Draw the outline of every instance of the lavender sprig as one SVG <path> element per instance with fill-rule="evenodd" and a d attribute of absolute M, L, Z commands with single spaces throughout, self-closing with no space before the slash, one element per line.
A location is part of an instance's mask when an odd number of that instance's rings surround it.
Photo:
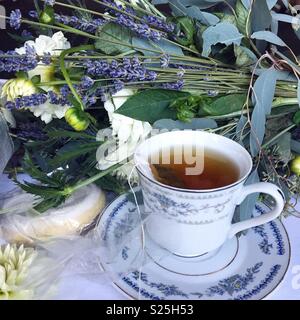
<path fill-rule="evenodd" d="M 39 93 L 33 94 L 29 96 L 25 96 L 16 98 L 14 101 L 8 101 L 5 106 L 8 110 L 17 109 L 28 108 L 37 106 L 45 104 L 48 100 L 52 104 L 64 106 L 69 104 L 68 100 L 65 97 L 59 96 L 55 93 L 53 91 L 49 91 L 46 95 L 46 93 Z"/>
<path fill-rule="evenodd" d="M 91 19 L 91 20 L 84 18 L 79 18 L 75 16 L 69 16 L 65 15 L 55 14 L 55 22 L 63 24 L 69 26 L 82 31 L 90 33 L 95 33 L 99 27 L 105 24 L 106 20 L 98 18 L 96 19 Z"/>
<path fill-rule="evenodd" d="M 120 63 L 113 59 L 110 63 L 105 60 L 88 60 L 82 63 L 87 70 L 87 73 L 92 76 L 99 77 L 121 79 L 126 82 L 139 81 L 154 81 L 158 75 L 154 71 L 150 71 L 142 65 L 137 57 L 132 58 L 124 58 L 122 62 Z"/>
<path fill-rule="evenodd" d="M 18 30 L 20 28 L 21 24 L 22 15 L 20 9 L 18 9 L 11 11 L 11 12 L 9 20 L 10 18 L 10 26 L 16 30 Z"/>
<path fill-rule="evenodd" d="M 0 69 L 1 73 L 3 71 L 11 73 L 11 72 L 28 71 L 35 69 L 38 65 L 39 59 L 34 48 L 26 44 L 25 47 L 26 52 L 24 56 L 19 54 L 15 51 L 10 51 L 6 52 L 0 51 Z M 5 56 L 5 58 L 1 58 L 1 54 Z"/>

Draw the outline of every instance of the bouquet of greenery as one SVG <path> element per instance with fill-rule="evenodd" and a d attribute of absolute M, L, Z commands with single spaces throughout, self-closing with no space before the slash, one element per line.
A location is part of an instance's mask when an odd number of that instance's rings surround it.
<path fill-rule="evenodd" d="M 200 129 L 228 136 L 244 145 L 253 156 L 254 170 L 249 179 L 251 183 L 260 180 L 274 182 L 282 188 L 288 200 L 299 192 L 300 155 L 300 65 L 296 53 L 278 36 L 279 22 L 292 25 L 291 31 L 300 36 L 300 17 L 298 8 L 287 1 L 261 0 L 103 0 L 75 1 L 33 0 L 33 10 L 27 13 L 16 9 L 6 18 L 14 29 L 26 28 L 15 39 L 24 42 L 16 50 L 0 53 L 0 71 L 15 73 L 15 78 L 8 80 L 2 88 L 3 105 L 1 109 L 3 117 L 9 122 L 9 133 L 4 136 L 3 143 L 12 137 L 14 144 L 14 155 L 5 170 L 15 178 L 17 172 L 24 171 L 39 183 L 19 183 L 23 189 L 38 196 L 36 208 L 41 212 L 59 205 L 76 190 L 93 182 L 108 190 L 123 192 L 127 187 L 127 180 L 133 168 L 131 157 L 138 143 L 149 135 L 152 129 Z M 249 215 L 256 199 L 252 198 L 243 203 L 239 219 Z M 280 13 L 280 5 L 285 13 Z"/>

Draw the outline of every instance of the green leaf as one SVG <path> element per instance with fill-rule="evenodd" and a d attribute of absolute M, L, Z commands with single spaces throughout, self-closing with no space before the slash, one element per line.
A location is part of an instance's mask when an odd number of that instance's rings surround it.
<path fill-rule="evenodd" d="M 255 207 L 255 205 L 258 199 L 259 193 L 254 193 L 246 197 L 246 199 L 242 202 L 240 206 L 237 214 L 234 219 L 235 222 L 238 222 L 247 220 L 252 218 L 252 214 Z M 260 181 L 257 170 L 254 170 L 250 176 L 248 178 L 245 184 L 246 185 L 250 185 L 256 183 Z"/>
<path fill-rule="evenodd" d="M 245 47 L 241 46 L 236 46 L 234 47 L 234 51 L 236 58 L 236 65 L 239 67 L 241 67 L 246 65 L 250 65 L 256 62 L 257 60 L 257 58 L 253 52 L 249 49 Z"/>
<path fill-rule="evenodd" d="M 14 148 L 12 140 L 9 134 L 9 129 L 6 122 L 5 118 L 2 115 L 1 110 L 0 112 L 0 162 L 0 175 L 1 175 L 7 164 L 13 153 Z"/>
<path fill-rule="evenodd" d="M 58 130 L 54 129 L 47 132 L 47 135 L 52 138 L 61 138 L 80 139 L 86 139 L 95 140 L 96 138 L 96 137 L 83 132 L 79 132 L 64 130 Z"/>
<path fill-rule="evenodd" d="M 109 55 L 114 54 L 118 54 L 127 52 L 132 44 L 132 36 L 131 31 L 127 28 L 121 26 L 112 22 L 106 24 L 98 30 L 97 35 L 100 39 L 95 41 L 95 47 L 104 53 Z M 130 46 L 122 45 L 122 43 L 128 44 Z M 118 43 L 111 43 L 116 42 Z"/>
<path fill-rule="evenodd" d="M 264 108 L 266 115 L 270 115 L 272 107 L 272 102 L 274 98 L 276 86 L 277 78 L 277 74 L 278 76 L 277 70 L 273 67 L 270 68 L 263 71 L 257 79 L 254 85 L 253 92 L 253 104 L 255 104 L 255 102 L 259 101 L 262 107 Z"/>
<path fill-rule="evenodd" d="M 299 111 L 297 112 L 296 112 L 293 118 L 293 121 L 296 125 L 300 125 L 300 111 Z"/>
<path fill-rule="evenodd" d="M 277 78 L 277 73 L 273 66 L 260 74 L 256 81 L 254 85 L 252 100 L 255 106 L 252 114 L 251 123 L 250 147 L 252 156 L 256 156 L 258 154 L 265 135 L 266 117 L 268 115 L 271 113 L 272 106 L 272 102 L 274 98 L 276 86 Z"/>
<path fill-rule="evenodd" d="M 136 37 L 133 37 L 132 42 L 132 44 L 137 51 L 141 51 L 145 56 L 157 56 L 157 52 L 148 51 L 151 50 L 157 50 L 161 51 L 162 54 L 167 54 L 171 55 L 184 56 L 182 49 L 177 45 L 173 44 L 169 42 L 164 39 L 162 39 L 154 43 L 147 40 Z"/>
<path fill-rule="evenodd" d="M 270 27 L 272 18 L 271 15 L 270 11 L 267 4 L 266 0 L 255 0 L 253 4 L 251 18 L 251 23 L 253 32 L 258 31 L 265 30 L 265 29 Z"/>
<path fill-rule="evenodd" d="M 60 166 L 66 163 L 67 162 L 77 158 L 90 152 L 96 152 L 97 148 L 101 145 L 101 142 L 96 142 L 83 144 L 83 146 L 81 142 L 76 143 L 72 142 L 68 142 L 70 143 L 66 144 L 50 162 L 50 166 L 51 165 L 55 167 L 59 165 Z"/>
<path fill-rule="evenodd" d="M 146 121 L 152 123 L 160 119 L 167 118 L 176 119 L 176 111 L 169 108 L 169 105 L 176 100 L 179 99 L 188 97 L 190 94 L 186 92 L 174 91 L 175 90 L 154 89 L 150 89 L 138 93 L 131 97 L 118 109 L 114 112 L 130 117 L 137 120 Z"/>
<path fill-rule="evenodd" d="M 270 31 L 260 31 L 253 33 L 251 36 L 252 39 L 263 40 L 271 43 L 277 45 L 282 46 L 286 46 L 285 42 L 282 40 L 275 34 Z"/>
<path fill-rule="evenodd" d="M 226 44 L 224 45 L 229 46 L 231 44 L 235 44 L 240 45 L 242 40 L 243 36 L 238 30 L 237 27 L 231 24 L 226 22 L 221 22 L 223 23 L 220 23 L 215 26 L 211 26 L 204 31 L 202 36 L 203 38 L 203 48 L 202 55 L 206 57 L 208 57 L 211 52 L 211 47 L 216 44 L 219 43 Z"/>
<path fill-rule="evenodd" d="M 211 13 L 202 11 L 196 6 L 192 6 L 186 9 L 186 11 L 189 17 L 194 18 L 200 22 L 200 23 L 208 26 L 215 25 L 218 23 L 219 23 L 220 19 L 218 17 Z"/>
<path fill-rule="evenodd" d="M 237 20 L 236 18 L 238 30 L 243 34 L 246 35 L 246 31 L 247 29 L 246 24 L 247 26 L 247 20 L 250 25 L 250 18 L 248 21 L 249 10 L 243 5 L 243 4 L 241 0 L 238 0 L 236 4 L 235 10 L 237 18 Z M 249 24 L 248 26 L 248 30 L 250 30 L 250 26 Z"/>
<path fill-rule="evenodd" d="M 240 111 L 243 107 L 244 104 L 246 100 L 246 95 L 244 94 L 230 94 L 232 95 L 228 95 L 218 98 L 211 103 L 210 104 L 206 104 L 202 107 L 202 111 L 203 111 L 208 115 L 213 116 L 217 116 L 229 114 L 236 111 Z"/>
<path fill-rule="evenodd" d="M 251 153 L 253 157 L 257 156 L 260 150 L 261 145 L 263 141 L 265 135 L 266 125 L 266 114 L 263 106 L 259 100 L 256 104 L 254 109 L 252 113 L 251 122 L 250 148 L 251 152 Z"/>
<path fill-rule="evenodd" d="M 180 129 L 178 130 L 183 130 L 190 129 L 188 130 L 206 129 L 214 129 L 218 127 L 218 126 L 215 120 L 211 119 L 203 118 L 195 118 L 188 122 L 183 122 L 178 120 L 166 119 L 162 119 L 157 121 L 153 124 L 153 128 L 161 130 L 165 129 L 169 130 Z"/>
<path fill-rule="evenodd" d="M 177 27 L 175 31 L 177 35 L 176 38 L 177 42 L 183 45 L 187 46 L 193 44 L 195 31 L 195 24 L 193 19 L 187 16 L 182 16 L 184 17 L 178 17 L 175 22 Z"/>
<path fill-rule="evenodd" d="M 291 142 L 291 150 L 296 153 L 299 154 L 300 154 L 300 142 L 294 139 L 292 139 Z"/>
<path fill-rule="evenodd" d="M 300 80 L 298 80 L 297 95 L 298 101 L 299 107 L 300 105 Z"/>

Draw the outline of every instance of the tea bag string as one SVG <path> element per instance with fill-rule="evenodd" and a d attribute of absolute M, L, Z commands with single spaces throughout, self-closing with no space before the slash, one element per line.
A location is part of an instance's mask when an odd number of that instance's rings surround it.
<path fill-rule="evenodd" d="M 139 267 L 139 271 L 138 286 L 139 290 L 138 291 L 138 300 L 142 299 L 141 298 L 141 287 L 142 283 L 141 276 L 143 266 L 145 255 L 145 233 L 143 221 L 141 212 L 136 195 L 136 194 L 133 187 L 131 183 L 131 179 L 136 169 L 136 165 L 135 163 L 128 177 L 128 183 L 131 191 L 133 195 L 134 199 L 137 209 L 140 220 L 140 223 L 142 235 L 142 246 L 141 250 L 142 261 Z"/>

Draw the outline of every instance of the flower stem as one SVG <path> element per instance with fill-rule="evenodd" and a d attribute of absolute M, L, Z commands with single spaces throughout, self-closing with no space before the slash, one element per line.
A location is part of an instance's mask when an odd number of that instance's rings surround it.
<path fill-rule="evenodd" d="M 91 177 L 85 180 L 79 182 L 75 185 L 71 187 L 67 187 L 64 191 L 65 196 L 66 195 L 69 195 L 81 188 L 86 186 L 100 179 L 106 175 L 112 172 L 121 166 L 121 164 L 116 164 L 107 169 L 100 172 L 94 176 Z"/>
<path fill-rule="evenodd" d="M 78 102 L 79 103 L 82 110 L 84 110 L 84 105 L 79 95 L 74 87 L 67 70 L 65 64 L 65 57 L 70 54 L 77 52 L 79 52 L 85 50 L 90 50 L 94 49 L 94 46 L 92 45 L 84 45 L 82 46 L 76 47 L 68 49 L 62 52 L 59 58 L 60 65 L 61 71 L 69 87 L 75 98 Z"/>

